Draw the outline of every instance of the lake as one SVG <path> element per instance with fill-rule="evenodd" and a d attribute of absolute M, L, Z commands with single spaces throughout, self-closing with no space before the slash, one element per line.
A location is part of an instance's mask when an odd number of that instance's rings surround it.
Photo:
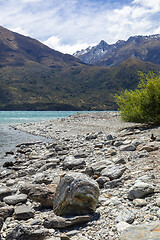
<path fill-rule="evenodd" d="M 19 123 L 32 122 L 37 122 L 58 118 L 68 117 L 70 115 L 77 114 L 77 111 L 0 111 L 0 165 L 7 160 L 12 160 L 12 156 L 5 156 L 6 151 L 11 151 L 9 150 L 15 151 L 16 145 L 20 143 L 26 142 L 41 141 L 50 141 L 50 140 L 39 136 L 35 136 L 15 130 L 10 127 L 10 125 Z"/>

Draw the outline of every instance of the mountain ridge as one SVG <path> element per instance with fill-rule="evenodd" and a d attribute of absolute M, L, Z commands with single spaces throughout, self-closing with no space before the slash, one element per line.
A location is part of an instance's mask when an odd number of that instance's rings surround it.
<path fill-rule="evenodd" d="M 74 54 L 73 55 L 82 61 L 88 64 L 94 65 L 103 66 L 113 67 L 130 58 L 135 58 L 143 61 L 147 61 L 151 62 L 155 64 L 160 64 L 160 60 L 159 56 L 160 52 L 160 34 L 154 34 L 156 35 L 142 36 L 140 35 L 136 36 L 132 36 L 126 41 L 120 40 L 118 41 L 114 44 L 109 45 L 103 40 L 97 45 L 93 47 L 86 50 L 79 51 Z"/>

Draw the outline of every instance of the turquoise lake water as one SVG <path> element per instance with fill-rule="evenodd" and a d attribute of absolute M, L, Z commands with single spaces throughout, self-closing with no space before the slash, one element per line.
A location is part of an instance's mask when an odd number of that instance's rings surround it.
<path fill-rule="evenodd" d="M 13 124 L 18 123 L 31 122 L 47 120 L 55 118 L 69 117 L 67 116 L 71 115 L 76 114 L 79 112 L 77 111 L 0 111 L 0 124 Z"/>
<path fill-rule="evenodd" d="M 77 112 L 75 111 L 0 111 L 0 168 L 3 163 L 3 162 L 13 160 L 11 155 L 7 156 L 6 156 L 5 152 L 9 151 L 13 151 L 15 152 L 17 144 L 22 143 L 28 142 L 41 141 L 45 142 L 50 141 L 50 139 L 42 138 L 44 137 L 35 136 L 16 130 L 10 127 L 10 125 L 20 123 L 30 122 L 34 122 L 36 121 L 38 122 L 48 120 L 55 118 L 58 118 L 67 117 L 70 115 L 77 114 Z"/>
<path fill-rule="evenodd" d="M 78 113 L 78 111 L 0 111 L 0 167 L 3 162 L 10 160 L 12 160 L 12 156 L 7 157 L 6 158 L 5 153 L 10 150 L 15 151 L 16 147 L 17 144 L 26 142 L 41 141 L 51 141 L 50 139 L 42 138 L 44 137 L 35 136 L 16 130 L 10 127 L 10 125 L 19 123 L 32 122 L 38 122 L 52 119 L 57 118 L 68 117 L 69 115 L 73 115 Z"/>

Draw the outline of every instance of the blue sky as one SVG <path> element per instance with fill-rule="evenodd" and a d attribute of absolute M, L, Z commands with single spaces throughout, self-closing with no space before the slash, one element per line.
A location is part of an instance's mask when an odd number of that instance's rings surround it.
<path fill-rule="evenodd" d="M 76 51 L 84 48 L 98 44 L 101 40 L 105 40 L 109 44 L 114 43 L 119 40 L 127 40 L 130 36 L 137 35 L 141 35 L 160 34 L 160 0 L 91 0 L 0 0 L 0 25 L 18 33 L 35 38 L 39 40 L 52 48 L 62 52 L 71 54 Z"/>

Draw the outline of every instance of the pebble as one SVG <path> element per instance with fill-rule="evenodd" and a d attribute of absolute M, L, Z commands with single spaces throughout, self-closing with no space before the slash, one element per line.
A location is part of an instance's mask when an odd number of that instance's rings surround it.
<path fill-rule="evenodd" d="M 142 207 L 147 205 L 147 203 L 145 199 L 139 199 L 137 198 L 133 200 L 133 203 L 135 206 Z"/>
<path fill-rule="evenodd" d="M 156 201 L 157 206 L 160 207 L 160 198 L 157 198 Z"/>
<path fill-rule="evenodd" d="M 119 222 L 116 226 L 118 232 L 122 232 L 127 229 L 127 228 L 131 226 L 131 225 L 126 222 L 120 221 L 122 222 Z"/>

